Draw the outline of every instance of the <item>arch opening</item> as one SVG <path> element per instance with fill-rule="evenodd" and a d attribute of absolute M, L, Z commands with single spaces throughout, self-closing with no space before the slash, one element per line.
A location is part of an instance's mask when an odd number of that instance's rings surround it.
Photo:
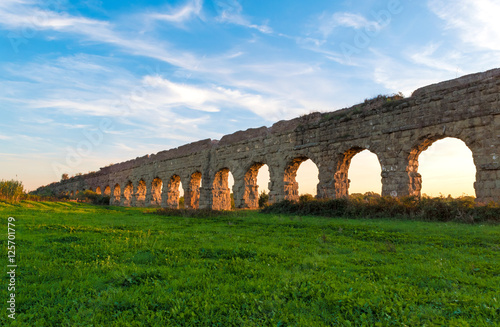
<path fill-rule="evenodd" d="M 121 189 L 119 184 L 116 184 L 113 191 L 113 196 L 112 201 L 111 201 L 113 205 L 116 205 L 120 203 L 121 195 Z"/>
<path fill-rule="evenodd" d="M 234 184 L 234 179 L 228 168 L 224 168 L 215 173 L 214 180 L 212 186 L 212 210 L 231 210 L 234 205 L 231 194 L 231 189 Z"/>
<path fill-rule="evenodd" d="M 184 207 L 186 208 L 195 209 L 199 209 L 200 194 L 200 190 L 202 183 L 202 175 L 199 171 L 192 173 L 184 193 Z"/>
<path fill-rule="evenodd" d="M 100 194 L 98 195 L 102 195 L 101 187 L 97 187 L 95 193 Z"/>
<path fill-rule="evenodd" d="M 259 200 L 262 194 L 263 199 L 268 198 L 269 188 L 268 190 L 270 180 L 269 173 L 269 167 L 265 164 L 261 162 L 258 162 L 251 165 L 244 177 L 244 188 L 242 200 L 238 206 L 244 208 L 255 209 L 259 207 Z"/>
<path fill-rule="evenodd" d="M 178 175 L 173 175 L 170 179 L 168 184 L 167 187 L 167 207 L 172 208 L 179 208 L 180 202 L 181 191 L 180 191 L 182 183 L 181 182 L 181 177 Z"/>
<path fill-rule="evenodd" d="M 145 206 L 146 199 L 147 187 L 145 182 L 142 178 L 138 183 L 136 195 L 136 205 L 141 207 Z"/>
<path fill-rule="evenodd" d="M 476 178 L 476 167 L 474 163 L 472 150 L 463 141 L 457 138 L 447 137 L 445 138 L 430 138 L 425 140 L 411 151 L 409 161 L 408 172 L 410 176 L 411 186 L 411 190 L 415 196 L 427 195 L 428 196 L 450 196 L 454 197 L 467 196 L 476 196 L 474 185 Z"/>
<path fill-rule="evenodd" d="M 362 152 L 367 149 L 360 147 L 353 147 L 343 153 L 338 157 L 336 171 L 334 175 L 335 191 L 335 197 L 338 198 L 348 197 L 349 195 L 350 182 L 349 177 L 349 170 L 352 160 L 358 153 Z"/>
<path fill-rule="evenodd" d="M 110 196 L 111 194 L 111 189 L 109 185 L 107 185 L 104 190 L 104 195 L 106 196 Z"/>
<path fill-rule="evenodd" d="M 133 191 L 133 185 L 131 181 L 128 181 L 127 185 L 124 187 L 123 196 L 123 206 L 131 206 L 131 203 Z"/>
<path fill-rule="evenodd" d="M 317 194 L 317 189 L 319 182 L 319 171 L 317 165 L 310 159 L 306 157 L 297 157 L 291 161 L 285 170 L 284 177 L 284 190 L 285 200 L 298 201 L 301 195 L 315 197 Z"/>
<path fill-rule="evenodd" d="M 162 197 L 163 185 L 162 179 L 155 177 L 152 183 L 151 194 L 151 205 L 155 207 L 157 207 L 161 206 Z"/>
<path fill-rule="evenodd" d="M 347 173 L 348 194 L 352 195 L 357 194 L 376 194 L 380 195 L 382 192 L 382 184 L 381 175 L 382 171 L 380 162 L 376 154 L 366 149 L 364 149 L 353 155 L 346 167 Z"/>

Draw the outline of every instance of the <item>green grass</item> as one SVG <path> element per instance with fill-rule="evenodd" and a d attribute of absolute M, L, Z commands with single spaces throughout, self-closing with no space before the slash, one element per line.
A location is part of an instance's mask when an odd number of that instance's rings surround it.
<path fill-rule="evenodd" d="M 154 209 L 100 207 L 79 203 L 25 202 L 16 204 L 0 202 L 3 263 L 7 266 L 7 217 L 15 216 L 17 254 L 16 321 L 9 320 L 6 309 L 8 275 L 4 275 L 0 298 L 3 304 L 0 325 L 27 326 L 373 326 L 500 326 L 500 226 L 375 219 L 371 220 L 269 215 L 248 211 L 239 211 L 219 217 L 201 218 L 171 217 L 154 214 Z"/>

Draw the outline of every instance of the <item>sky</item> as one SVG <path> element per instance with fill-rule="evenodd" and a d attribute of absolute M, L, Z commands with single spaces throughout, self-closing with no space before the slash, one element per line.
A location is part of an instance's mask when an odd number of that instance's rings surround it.
<path fill-rule="evenodd" d="M 402 93 L 407 96 L 419 87 L 500 66 L 500 3 L 495 0 L 477 0 L 299 1 L 191 0 L 169 1 L 147 0 L 132 1 L 66 0 L 1 0 L 0 5 L 0 179 L 20 179 L 28 190 L 60 180 L 62 173 L 74 174 L 95 171 L 107 165 L 154 153 L 206 138 L 216 139 L 239 130 L 271 125 L 275 122 L 316 111 L 326 112 L 348 107 L 381 94 Z M 353 191 L 356 178 L 366 187 L 362 174 L 381 168 L 367 164 L 370 153 L 355 156 L 350 174 Z M 443 147 L 451 151 L 434 151 L 430 156 L 439 168 L 454 153 L 460 158 L 470 157 L 469 150 L 444 143 Z M 456 165 L 456 173 L 450 176 L 465 175 L 462 165 Z M 314 193 L 314 185 L 305 187 L 302 193 Z M 368 173 L 373 180 L 380 182 L 380 174 Z M 472 181 L 461 181 L 470 190 Z M 441 180 L 438 187 L 449 184 Z"/>

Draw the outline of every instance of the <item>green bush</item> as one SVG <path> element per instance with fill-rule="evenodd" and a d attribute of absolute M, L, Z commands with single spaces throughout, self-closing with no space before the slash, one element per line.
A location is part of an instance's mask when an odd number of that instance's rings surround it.
<path fill-rule="evenodd" d="M 75 198 L 79 201 L 91 203 L 97 205 L 109 205 L 110 201 L 110 197 L 108 196 L 103 196 L 97 193 L 90 190 L 85 190 L 87 191 L 81 192 Z"/>
<path fill-rule="evenodd" d="M 7 181 L 5 180 L 1 180 L 0 183 L 0 198 L 4 200 L 17 202 L 18 201 L 25 195 L 24 187 L 22 183 L 22 182 L 14 180 Z"/>
<path fill-rule="evenodd" d="M 269 201 L 269 194 L 264 191 L 259 195 L 259 199 L 258 202 L 259 208 L 263 208 L 267 206 Z"/>
<path fill-rule="evenodd" d="M 306 202 L 314 201 L 315 199 L 315 197 L 310 194 L 304 194 L 299 197 L 299 202 L 305 203 Z"/>
<path fill-rule="evenodd" d="M 336 217 L 361 218 L 386 218 L 413 219 L 433 221 L 455 221 L 467 223 L 484 222 L 500 222 L 500 208 L 497 203 L 484 206 L 476 205 L 473 197 L 447 198 L 442 197 L 434 198 L 424 197 L 420 199 L 416 197 L 407 197 L 401 198 L 385 197 L 372 193 L 354 194 L 348 198 L 325 200 L 316 200 L 309 196 L 301 196 L 298 202 L 285 200 L 266 207 L 260 210 L 265 213 L 305 215 Z"/>

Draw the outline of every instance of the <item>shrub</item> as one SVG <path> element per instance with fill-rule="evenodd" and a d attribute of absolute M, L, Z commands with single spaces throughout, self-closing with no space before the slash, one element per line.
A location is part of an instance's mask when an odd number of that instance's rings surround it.
<path fill-rule="evenodd" d="M 235 205 L 234 194 L 232 193 L 230 194 L 231 204 L 231 210 L 234 210 L 235 209 Z"/>
<path fill-rule="evenodd" d="M 21 199 L 23 195 L 25 195 L 24 187 L 22 183 L 22 182 L 14 180 L 7 181 L 5 180 L 1 180 L 0 183 L 0 198 L 4 200 L 17 202 Z"/>
<path fill-rule="evenodd" d="M 267 206 L 269 201 L 269 194 L 264 191 L 259 195 L 259 199 L 258 202 L 259 208 L 263 208 Z"/>
<path fill-rule="evenodd" d="M 306 202 L 314 201 L 315 199 L 315 197 L 310 194 L 304 194 L 299 197 L 299 202 L 305 203 Z"/>
<path fill-rule="evenodd" d="M 486 206 L 476 205 L 473 197 L 461 197 L 456 199 L 449 197 L 429 198 L 407 197 L 401 198 L 385 197 L 372 193 L 354 194 L 348 198 L 325 200 L 312 199 L 308 196 L 302 196 L 298 202 L 285 200 L 263 208 L 260 212 L 267 213 L 323 216 L 334 217 L 361 218 L 389 218 L 412 219 L 440 221 L 455 221 L 467 223 L 482 222 L 500 222 L 500 205 L 492 203 Z"/>
<path fill-rule="evenodd" d="M 84 202 L 88 202 L 97 205 L 109 205 L 110 201 L 110 197 L 108 196 L 103 196 L 95 192 L 89 190 L 85 190 L 87 191 L 81 192 L 76 196 L 77 200 Z"/>

